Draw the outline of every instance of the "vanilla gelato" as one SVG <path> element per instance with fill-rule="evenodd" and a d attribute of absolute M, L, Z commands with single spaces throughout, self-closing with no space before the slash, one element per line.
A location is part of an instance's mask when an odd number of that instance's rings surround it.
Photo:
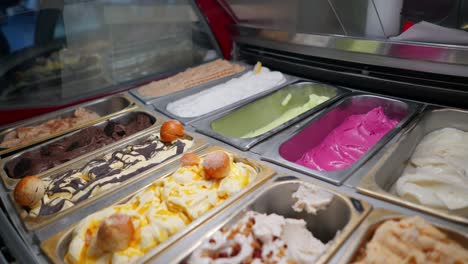
<path fill-rule="evenodd" d="M 309 184 L 302 184 L 295 193 L 291 194 L 293 198 L 297 199 L 296 203 L 291 207 L 297 212 L 301 212 L 305 210 L 308 213 L 316 215 L 319 210 L 327 209 L 326 208 L 331 202 L 334 196 L 333 194 L 313 185 Z"/>
<path fill-rule="evenodd" d="M 210 88 L 198 93 L 191 95 L 170 103 L 166 106 L 169 112 L 178 116 L 186 118 L 197 117 L 221 108 L 275 87 L 285 82 L 286 80 L 282 73 L 275 71 L 271 71 L 267 68 L 261 66 L 260 70 L 253 70 L 246 73 L 240 77 L 232 79 L 222 84 Z"/>
<path fill-rule="evenodd" d="M 413 263 L 417 264 L 421 263 L 468 263 L 468 250 L 461 245 L 451 239 L 445 234 L 430 224 L 420 217 L 412 217 L 399 220 L 388 220 L 378 227 L 372 238 L 364 248 L 360 249 L 359 253 L 354 263 Z"/>
<path fill-rule="evenodd" d="M 202 165 L 187 166 L 178 168 L 172 175 L 157 180 L 150 186 L 136 195 L 126 203 L 110 207 L 93 214 L 82 220 L 73 231 L 72 239 L 65 258 L 66 263 L 131 263 L 136 261 L 151 249 L 157 246 L 201 216 L 250 184 L 257 176 L 256 170 L 248 164 L 235 161 L 230 156 L 230 172 L 224 179 L 206 179 Z M 122 214 L 131 217 L 133 226 L 133 236 L 128 246 L 121 250 L 111 252 L 103 251 L 95 244 L 98 234 L 98 229 L 103 219 L 116 214 Z"/>
<path fill-rule="evenodd" d="M 408 200 L 432 207 L 453 210 L 462 209 L 468 207 L 468 133 L 454 128 L 444 128 L 430 133 L 424 137 L 416 148 L 405 169 L 402 175 L 397 181 L 394 187 L 397 194 L 402 197 Z"/>

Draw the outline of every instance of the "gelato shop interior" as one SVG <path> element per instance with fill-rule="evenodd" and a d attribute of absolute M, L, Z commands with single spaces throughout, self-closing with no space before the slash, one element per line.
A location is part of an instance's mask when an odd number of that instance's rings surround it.
<path fill-rule="evenodd" d="M 172 263 L 176 264 L 345 263 L 468 263 L 468 0 L 363 0 L 357 1 L 313 0 L 4 0 L 0 6 L 0 263 Z"/>

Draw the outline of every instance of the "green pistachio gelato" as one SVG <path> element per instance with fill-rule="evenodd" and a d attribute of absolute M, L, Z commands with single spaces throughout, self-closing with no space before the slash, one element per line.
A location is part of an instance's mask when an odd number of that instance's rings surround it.
<path fill-rule="evenodd" d="M 213 130 L 227 137 L 236 138 L 252 138 L 263 134 L 306 112 L 336 95 L 336 90 L 327 86 L 321 84 L 305 83 L 301 83 L 291 85 L 247 105 L 221 118 L 214 121 L 211 125 Z"/>

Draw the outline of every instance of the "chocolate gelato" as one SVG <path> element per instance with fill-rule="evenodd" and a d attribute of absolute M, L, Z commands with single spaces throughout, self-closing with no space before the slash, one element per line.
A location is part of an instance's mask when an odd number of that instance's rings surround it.
<path fill-rule="evenodd" d="M 153 123 L 150 116 L 138 112 L 130 122 L 126 123 L 109 120 L 103 128 L 95 126 L 89 127 L 82 130 L 57 141 L 26 153 L 7 163 L 5 167 L 7 173 L 9 177 L 17 179 L 22 178 L 27 175 L 33 175 L 38 174 L 66 162 L 82 155 L 100 148 L 104 146 L 115 142 L 123 138 L 136 133 L 146 128 L 150 127 Z"/>

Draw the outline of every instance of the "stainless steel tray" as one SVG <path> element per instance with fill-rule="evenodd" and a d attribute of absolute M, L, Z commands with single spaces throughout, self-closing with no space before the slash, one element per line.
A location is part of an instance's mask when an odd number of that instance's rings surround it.
<path fill-rule="evenodd" d="M 239 101 L 208 113 L 196 117 L 188 118 L 178 116 L 167 111 L 167 105 L 170 103 L 194 94 L 201 92 L 201 91 L 215 86 L 226 82 L 231 79 L 236 78 L 232 76 L 222 80 L 213 81 L 208 84 L 200 86 L 196 88 L 185 90 L 178 93 L 172 94 L 158 98 L 152 101 L 151 102 L 155 109 L 164 114 L 172 118 L 176 119 L 185 124 L 204 118 L 213 114 L 222 112 L 237 106 L 243 105 L 247 102 L 265 95 L 279 89 L 292 83 L 298 80 L 298 78 L 293 76 L 282 73 L 286 79 L 286 80 L 283 84 L 273 87 L 268 90 L 252 96 Z"/>
<path fill-rule="evenodd" d="M 35 217 L 35 218 L 26 216 L 22 208 L 15 203 L 13 196 L 13 192 L 10 192 L 9 199 L 4 203 L 12 203 L 11 207 L 16 209 L 12 213 L 18 214 L 18 220 L 22 222 L 27 230 L 33 231 L 50 225 L 82 208 L 91 206 L 108 195 L 108 194 L 117 192 L 130 185 L 146 177 L 163 168 L 170 166 L 179 159 L 180 155 L 177 155 L 145 171 L 140 172 L 136 175 L 126 181 L 122 182 L 119 186 L 105 190 L 77 204 L 72 207 L 52 215 Z M 159 133 L 159 128 L 155 128 L 143 134 L 137 135 L 137 137 L 129 137 L 129 139 L 101 150 L 101 151 L 77 160 L 73 163 L 67 166 L 63 166 L 51 172 L 42 175 L 41 178 L 55 178 L 69 171 L 83 167 L 92 160 L 99 159 L 107 154 L 109 154 L 124 148 L 129 145 L 133 145 L 143 143 L 151 135 L 155 133 Z M 207 146 L 207 142 L 204 140 L 189 133 L 186 133 L 185 137 L 193 140 L 193 146 L 183 152 L 195 152 L 200 150 Z M 17 224 L 18 228 L 22 224 Z"/>
<path fill-rule="evenodd" d="M 241 209 L 232 212 L 220 224 L 215 226 L 188 249 L 182 253 L 178 259 L 171 261 L 171 263 L 184 263 L 195 249 L 200 246 L 202 242 L 207 240 L 217 231 L 222 228 L 231 226 L 244 216 L 245 212 L 250 211 L 255 211 L 261 213 L 270 214 L 274 213 L 288 218 L 303 219 L 307 222 L 307 227 L 315 237 L 325 243 L 330 243 L 327 249 L 318 259 L 316 263 L 326 263 L 371 210 L 371 206 L 368 203 L 330 189 L 306 181 L 300 180 L 292 176 L 280 176 L 271 181 L 262 190 L 257 190 L 255 196 L 245 202 Z M 310 214 L 306 212 L 296 212 L 291 208 L 295 201 L 292 195 L 302 183 L 318 187 L 335 195 L 332 201 L 325 209 L 318 211 L 316 215 Z"/>
<path fill-rule="evenodd" d="M 79 106 L 94 112 L 101 116 L 98 119 L 83 123 L 75 127 L 41 138 L 37 138 L 30 142 L 25 144 L 21 144 L 11 148 L 0 148 L 0 156 L 3 157 L 10 153 L 38 143 L 67 133 L 91 125 L 119 114 L 123 112 L 131 110 L 135 105 L 135 103 L 131 97 L 125 94 L 119 94 L 107 97 L 66 108 L 33 118 L 16 122 L 0 128 L 0 141 L 8 133 L 20 127 L 39 125 L 52 119 L 59 118 L 72 117 L 74 112 Z"/>
<path fill-rule="evenodd" d="M 420 105 L 414 103 L 373 95 L 369 95 L 356 93 L 352 93 L 334 104 L 327 109 L 313 116 L 303 125 L 299 128 L 286 135 L 284 140 L 277 142 L 272 142 L 270 148 L 264 152 L 261 159 L 270 161 L 289 168 L 321 179 L 337 185 L 342 185 L 343 181 L 365 162 L 380 148 L 400 130 L 420 109 Z M 400 118 L 401 121 L 351 166 L 345 169 L 337 171 L 316 171 L 303 166 L 299 165 L 294 162 L 301 157 L 304 152 L 320 143 L 328 134 L 332 130 L 344 121 L 344 119 L 353 114 L 363 114 L 378 106 L 382 106 L 387 116 L 391 118 Z M 280 152 L 285 152 L 290 151 L 289 157 L 283 157 Z M 289 150 L 293 148 L 299 148 L 294 151 Z"/>
<path fill-rule="evenodd" d="M 139 262 L 144 262 L 153 256 L 160 254 L 170 246 L 188 234 L 197 227 L 216 215 L 225 207 L 232 206 L 233 203 L 242 197 L 251 192 L 267 180 L 270 179 L 275 172 L 274 170 L 261 163 L 238 154 L 219 147 L 212 147 L 205 150 L 200 154 L 203 156 L 210 152 L 217 150 L 222 150 L 233 154 L 235 160 L 246 163 L 252 166 L 257 170 L 258 174 L 255 180 L 250 185 L 240 192 L 232 196 L 216 207 L 212 209 L 169 238 L 165 241 L 157 246 L 149 250 Z M 64 263 L 63 260 L 72 237 L 72 233 L 77 224 L 75 224 L 63 230 L 41 243 L 41 248 L 53 263 Z M 114 204 L 121 204 L 127 202 L 134 196 L 140 192 L 142 192 L 151 185 L 151 184 L 144 187 L 137 192 L 127 196 Z M 174 171 L 171 172 L 156 178 L 159 179 L 170 176 Z"/>
<path fill-rule="evenodd" d="M 139 93 L 138 90 L 140 86 L 128 91 L 133 95 L 146 104 L 154 104 L 155 99 L 162 98 L 168 96 L 180 94 L 185 94 L 189 90 L 194 90 L 198 92 L 209 87 L 225 82 L 230 79 L 238 77 L 242 75 L 248 71 L 252 69 L 252 66 L 242 62 L 238 61 L 231 61 L 231 63 L 238 64 L 246 68 L 242 72 L 229 76 L 224 77 L 220 79 L 216 79 L 205 83 L 200 85 L 194 86 L 177 92 L 162 96 L 158 97 L 147 97 Z M 187 66 L 186 68 L 180 69 L 180 71 L 168 73 L 164 78 L 170 78 L 171 76 L 183 71 L 188 70 Z M 202 65 L 209 62 L 204 62 L 200 64 L 190 68 L 193 68 Z"/>
<path fill-rule="evenodd" d="M 248 150 L 253 146 L 289 126 L 295 123 L 309 115 L 314 113 L 324 108 L 340 98 L 349 91 L 343 88 L 320 83 L 316 82 L 301 80 L 277 91 L 268 93 L 260 98 L 250 101 L 244 105 L 236 107 L 226 112 L 219 113 L 203 119 L 191 123 L 192 126 L 196 127 L 197 131 L 222 141 L 244 151 Z M 272 103 L 268 100 L 273 97 L 278 106 L 288 93 L 289 89 L 299 89 L 307 85 L 312 86 L 308 94 L 327 95 L 332 96 L 328 100 L 295 117 L 275 128 L 261 135 L 251 138 L 239 138 L 231 137 L 216 131 L 212 127 L 214 122 L 222 120 L 230 120 L 231 128 L 236 129 L 240 123 L 245 131 L 261 122 L 263 116 L 268 115 L 271 119 L 268 121 L 273 121 L 277 116 L 269 112 L 265 112 L 265 107 Z M 236 114 L 246 112 L 250 111 L 252 114 L 247 116 L 249 120 L 241 119 Z M 302 98 L 303 102 L 307 102 L 307 98 Z M 299 97 L 295 100 L 301 100 Z"/>
<path fill-rule="evenodd" d="M 357 188 L 359 192 L 391 202 L 438 216 L 450 220 L 463 223 L 468 224 L 468 209 L 451 211 L 447 210 L 433 208 L 405 200 L 390 190 L 401 175 L 406 165 L 407 160 L 411 157 L 416 147 L 423 137 L 429 133 L 436 130 L 448 127 L 456 128 L 461 130 L 468 131 L 468 111 L 453 109 L 428 109 L 419 116 L 420 119 L 411 126 L 405 133 L 398 142 L 388 148 L 383 156 L 365 177 L 361 181 Z"/>
<path fill-rule="evenodd" d="M 353 261 L 357 256 L 360 248 L 364 247 L 369 242 L 373 235 L 375 231 L 384 221 L 389 220 L 395 219 L 395 220 L 404 218 L 410 216 L 396 212 L 380 208 L 378 208 L 373 210 L 360 226 L 356 232 L 357 232 L 356 236 L 353 242 L 345 253 L 341 259 L 340 263 L 349 263 Z M 468 233 L 464 232 L 460 232 L 460 230 L 455 230 L 441 224 L 432 222 L 430 223 L 448 235 L 452 239 L 459 243 L 467 249 L 468 241 Z"/>
<path fill-rule="evenodd" d="M 58 142 L 68 137 L 81 131 L 82 130 L 76 130 L 75 132 L 63 135 L 53 140 L 48 141 L 30 148 L 24 150 L 8 157 L 4 159 L 0 160 L 0 176 L 2 179 L 3 183 L 7 189 L 14 189 L 17 182 L 22 178 L 13 178 L 8 176 L 6 168 L 7 164 L 21 158 L 24 155 L 28 153 L 35 152 L 39 153 L 40 149 L 48 146 L 56 142 Z M 114 115 L 108 119 L 102 120 L 98 123 L 93 124 L 92 126 L 99 127 L 103 127 L 107 124 L 108 120 L 117 121 L 121 121 L 126 122 L 130 120 L 135 114 L 139 113 L 143 113 L 149 116 L 153 120 L 153 124 L 148 128 L 137 133 L 127 138 L 143 133 L 148 130 L 155 127 L 159 127 L 163 123 L 164 119 L 152 111 L 149 111 L 142 108 L 132 108 L 132 111 L 127 111 L 123 112 L 118 115 Z M 62 167 L 66 167 L 69 165 L 74 163 L 76 159 L 81 157 L 78 157 L 38 174 L 38 176 L 41 176 Z M 81 156 L 92 156 L 98 153 L 100 149 L 95 150 Z M 119 140 L 110 145 L 118 144 Z"/>

